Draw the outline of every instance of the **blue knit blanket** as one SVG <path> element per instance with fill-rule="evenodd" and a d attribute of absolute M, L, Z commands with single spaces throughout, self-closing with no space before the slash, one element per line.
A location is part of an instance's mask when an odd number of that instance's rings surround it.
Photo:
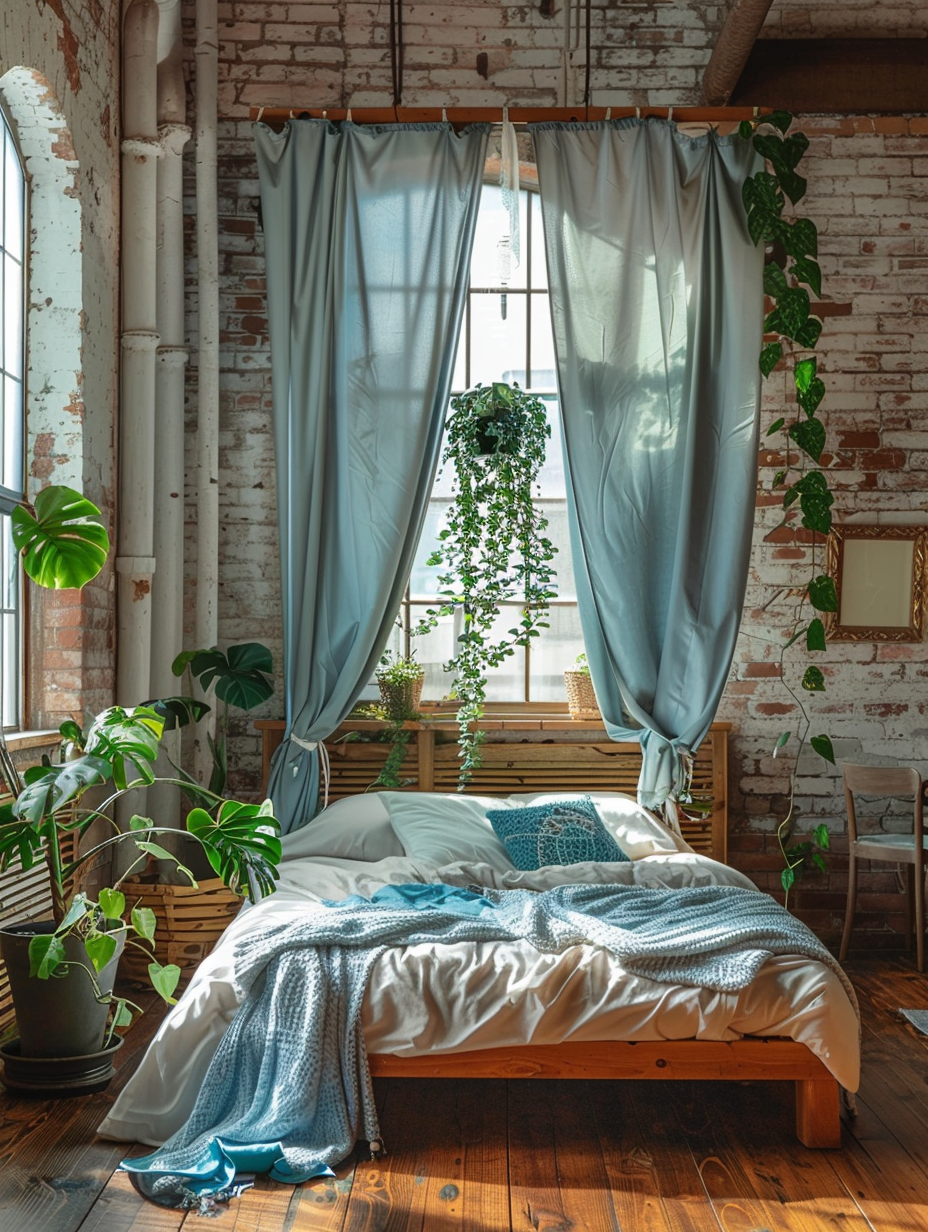
<path fill-rule="evenodd" d="M 577 944 L 592 943 L 612 952 L 629 972 L 659 981 L 733 992 L 746 987 L 771 955 L 796 954 L 822 961 L 839 975 L 854 1005 L 854 991 L 830 953 L 807 928 L 764 893 L 727 886 L 695 887 L 675 890 L 595 885 L 566 885 L 544 892 L 467 890 L 438 885 L 387 886 L 368 900 L 353 897 L 285 926 L 243 939 L 236 950 L 236 972 L 243 1003 L 218 1047 L 188 1122 L 157 1152 L 121 1163 L 141 1193 L 162 1205 L 208 1206 L 235 1193 L 242 1173 L 268 1172 L 272 1178 L 296 1183 L 324 1173 L 350 1153 L 357 1140 L 377 1141 L 379 1131 L 360 1023 L 361 1004 L 372 967 L 386 947 L 414 944 L 525 939 L 541 952 L 558 952 Z"/>

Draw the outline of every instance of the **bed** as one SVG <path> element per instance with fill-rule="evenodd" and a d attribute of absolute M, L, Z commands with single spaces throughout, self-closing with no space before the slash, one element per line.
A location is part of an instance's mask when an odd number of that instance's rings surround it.
<path fill-rule="evenodd" d="M 723 992 L 668 983 L 629 973 L 613 955 L 593 944 L 573 945 L 559 953 L 540 954 L 525 940 L 418 944 L 386 950 L 373 968 L 361 1010 L 372 1076 L 789 1080 L 796 1084 L 796 1134 L 807 1147 L 840 1146 L 840 1086 L 853 1093 L 859 1079 L 859 1027 L 852 993 L 838 968 L 794 953 L 772 956 L 743 991 Z M 570 882 L 660 887 L 721 886 L 753 888 L 745 876 L 698 853 L 627 796 L 591 792 L 596 811 L 624 862 L 586 861 L 519 871 L 487 820 L 489 811 L 550 804 L 557 794 L 489 798 L 426 793 L 373 793 L 336 802 L 305 828 L 285 837 L 279 890 L 264 902 L 243 910 L 193 977 L 177 1006 L 168 1014 L 137 1071 L 118 1097 L 98 1131 L 103 1137 L 160 1145 L 186 1120 L 218 1042 L 238 1009 L 233 956 L 243 939 L 355 895 L 368 897 L 383 887 L 422 883 L 541 891 Z"/>

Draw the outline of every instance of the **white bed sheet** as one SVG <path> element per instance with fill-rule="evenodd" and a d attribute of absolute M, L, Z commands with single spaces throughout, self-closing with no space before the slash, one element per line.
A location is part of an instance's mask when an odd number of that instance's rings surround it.
<path fill-rule="evenodd" d="M 786 1036 L 808 1045 L 847 1090 L 856 1090 L 859 1078 L 858 1023 L 838 976 L 819 962 L 786 956 L 769 960 L 750 987 L 735 995 L 667 984 L 629 975 L 612 956 L 592 945 L 574 946 L 556 955 L 541 955 L 526 942 L 417 945 L 387 950 L 373 969 L 362 1013 L 368 1051 L 411 1055 L 533 1043 L 594 1040 L 735 1039 L 744 1034 Z M 457 864 L 440 868 L 403 856 L 369 862 L 322 856 L 285 862 L 278 891 L 259 905 L 243 910 L 193 977 L 177 1006 L 168 1014 L 137 1071 L 97 1131 L 104 1137 L 160 1145 L 186 1121 L 215 1048 L 238 1006 L 231 961 L 237 940 L 252 930 L 286 923 L 355 892 L 367 896 L 383 885 L 440 880 L 452 883 L 544 888 L 566 880 L 670 885 L 715 884 L 752 885 L 742 874 L 694 853 L 677 851 L 654 855 L 623 864 L 589 864 L 504 875 L 484 865 Z"/>

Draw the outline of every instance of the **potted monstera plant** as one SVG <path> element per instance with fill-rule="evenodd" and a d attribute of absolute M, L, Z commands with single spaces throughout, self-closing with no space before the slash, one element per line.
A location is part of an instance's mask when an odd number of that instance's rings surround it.
<path fill-rule="evenodd" d="M 73 1094 L 102 1089 L 112 1074 L 113 1055 L 122 1042 L 116 1031 L 131 1021 L 134 1005 L 112 993 L 117 961 L 125 944 L 150 948 L 155 929 L 154 912 L 134 904 L 122 888 L 125 877 L 150 856 L 169 857 L 157 840 L 164 829 L 145 816 L 133 816 L 126 832 L 117 828 L 112 812 L 119 798 L 157 781 L 154 769 L 163 728 L 162 716 L 147 706 L 132 708 L 108 707 L 84 728 L 71 720 L 60 727 L 62 742 L 57 760 L 46 758 L 20 776 L 3 741 L 2 768 L 13 799 L 0 807 L 0 871 L 45 866 L 51 895 L 52 919 L 4 926 L 0 931 L 0 949 L 9 976 L 19 1036 L 0 1045 L 5 1085 L 26 1094 Z M 72 489 L 51 486 L 38 495 L 34 510 L 24 506 L 13 512 L 13 536 L 27 574 L 40 585 L 55 588 L 81 587 L 100 571 L 108 553 L 108 538 L 96 507 Z M 273 891 L 280 851 L 278 828 L 269 803 L 247 804 L 224 799 L 213 816 L 204 806 L 192 810 L 185 825 L 218 875 L 235 891 L 252 898 Z M 122 878 L 92 894 L 81 888 L 81 871 L 100 864 L 118 845 L 131 845 L 136 858 Z M 153 985 L 166 1001 L 172 1000 L 180 970 L 152 961 L 147 970 Z M 78 839 L 100 820 L 112 831 L 81 853 Z M 214 794 L 201 788 L 207 803 Z"/>

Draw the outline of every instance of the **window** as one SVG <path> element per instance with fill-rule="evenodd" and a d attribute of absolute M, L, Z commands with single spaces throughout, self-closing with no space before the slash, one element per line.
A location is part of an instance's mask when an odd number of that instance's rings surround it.
<path fill-rule="evenodd" d="M 510 227 L 500 188 L 483 186 L 471 264 L 470 285 L 453 378 L 453 393 L 496 381 L 515 382 L 540 397 L 548 407 L 552 432 L 537 495 L 549 521 L 548 534 L 555 546 L 558 598 L 550 604 L 550 627 L 527 650 L 521 650 L 488 675 L 487 700 L 497 703 L 564 701 L 563 671 L 583 647 L 573 581 L 567 523 L 566 498 L 540 200 L 534 192 L 522 191 L 520 203 L 521 259 L 504 284 L 501 274 L 500 248 Z M 442 671 L 442 664 L 452 656 L 460 618 L 446 618 L 426 636 L 409 637 L 424 610 L 436 602 L 438 570 L 425 564 L 436 543 L 451 492 L 451 474 L 438 474 L 394 641 L 394 650 L 413 651 L 426 670 L 423 700 L 439 700 L 448 694 L 452 679 Z M 512 627 L 514 607 L 500 612 L 501 629 Z"/>
<path fill-rule="evenodd" d="M 20 628 L 20 578 L 18 561 L 12 543 L 10 513 L 23 497 L 23 468 L 24 344 L 25 181 L 22 163 L 6 120 L 0 109 L 0 571 L 0 679 L 2 683 L 0 710 L 4 727 L 19 725 L 22 689 L 22 654 Z"/>

